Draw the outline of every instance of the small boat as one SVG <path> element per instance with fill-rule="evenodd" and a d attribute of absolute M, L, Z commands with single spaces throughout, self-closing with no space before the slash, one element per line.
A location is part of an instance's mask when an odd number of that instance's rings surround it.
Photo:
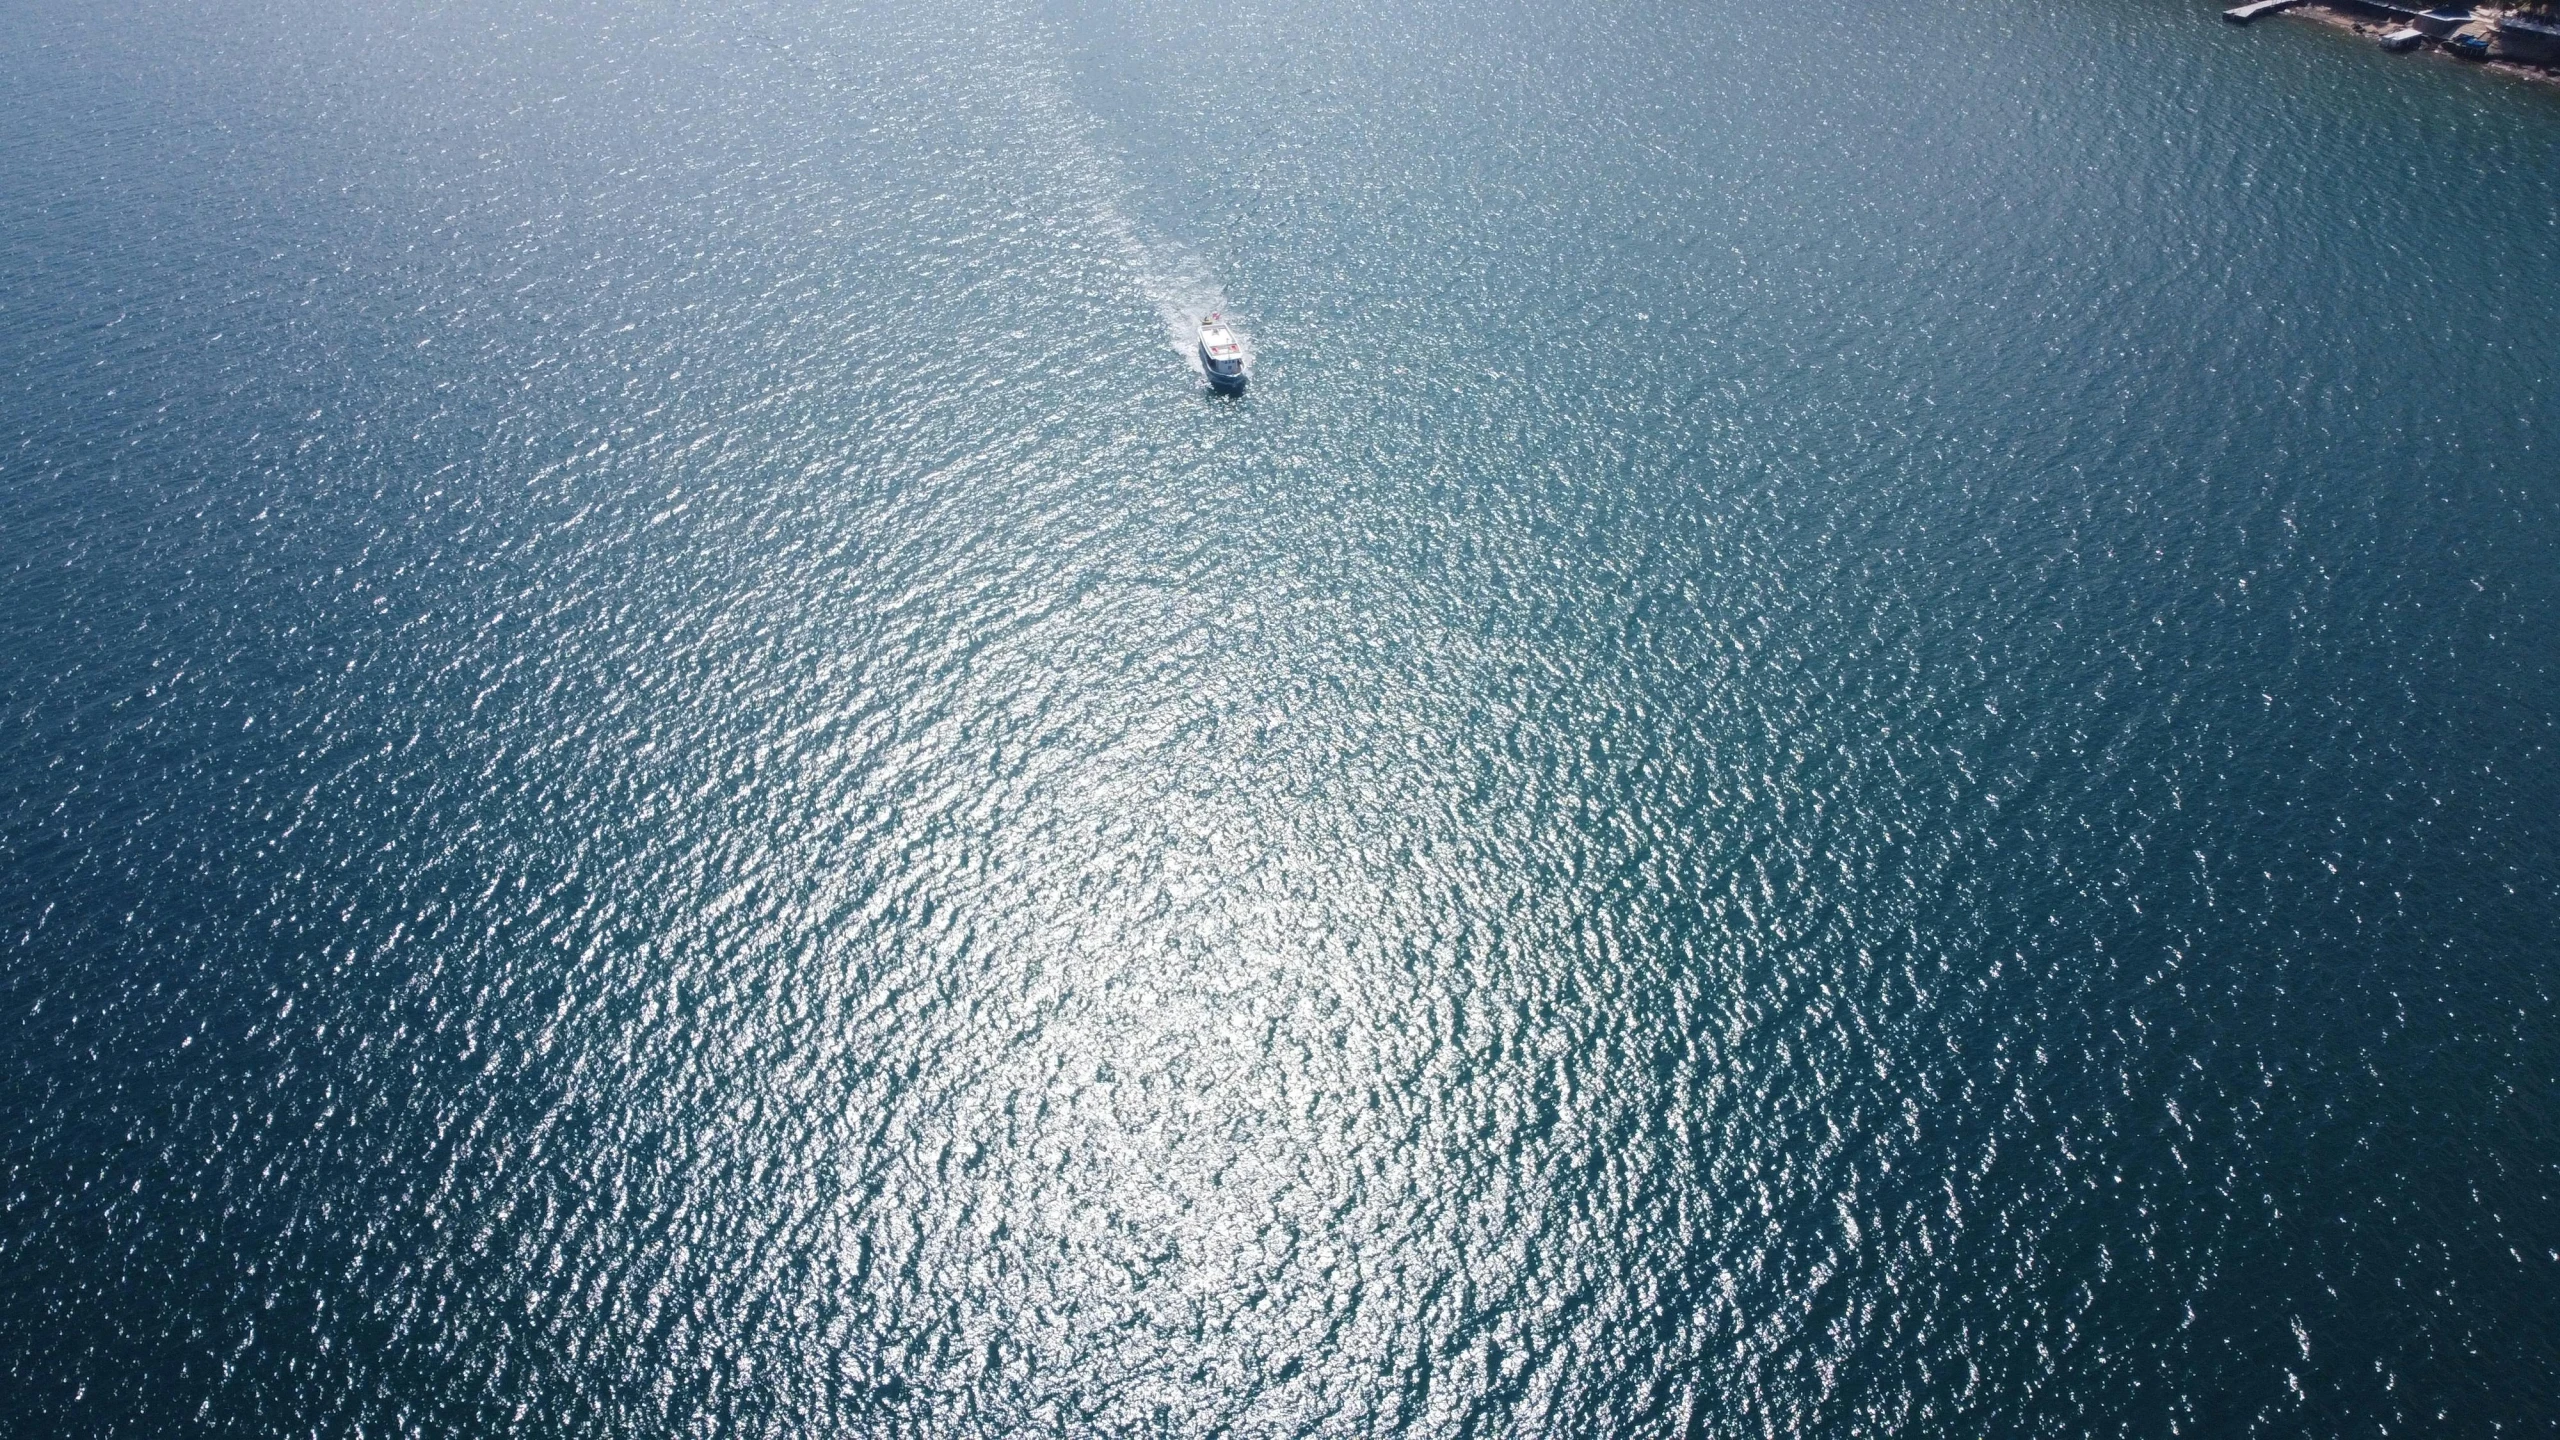
<path fill-rule="evenodd" d="M 1198 350 L 1205 378 L 1213 390 L 1230 394 L 1242 393 L 1247 383 L 1243 348 L 1231 329 L 1224 323 L 1221 315 L 1213 314 L 1201 323 L 1198 336 Z"/>
<path fill-rule="evenodd" d="M 2476 33 L 2462 33 L 2453 36 L 2444 42 L 2447 49 L 2458 57 L 2475 60 L 2486 60 L 2489 56 L 2491 46 L 2487 37 Z"/>
<path fill-rule="evenodd" d="M 2409 51 L 2418 47 L 2425 37 L 2421 31 L 2411 27 L 2403 26 L 2380 35 L 2378 43 L 2386 50 L 2397 53 Z"/>

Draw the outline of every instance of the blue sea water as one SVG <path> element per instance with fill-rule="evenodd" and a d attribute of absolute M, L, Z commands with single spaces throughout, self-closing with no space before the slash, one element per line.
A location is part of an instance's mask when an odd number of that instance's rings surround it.
<path fill-rule="evenodd" d="M 2547 1433 L 2560 1417 L 2560 456 L 2560 93 L 2287 21 L 2234 31 L 2194 0 L 1916 0 L 1904 7 L 992 0 L 15 2 L 0 45 L 0 1424 L 23 1435 L 2465 1435 Z M 1205 310 L 1236 316 L 1255 354 L 1248 396 L 1207 395 L 1181 339 Z"/>

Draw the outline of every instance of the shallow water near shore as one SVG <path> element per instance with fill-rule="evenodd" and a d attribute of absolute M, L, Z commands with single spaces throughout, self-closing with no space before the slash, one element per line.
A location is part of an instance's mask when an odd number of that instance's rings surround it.
<path fill-rule="evenodd" d="M 34 0 L 0 38 L 0 1360 L 19 1434 L 1095 1435 L 2516 1434 L 2560 1415 L 2560 1018 L 2554 1018 L 2560 614 L 2560 98 L 2299 26 L 2224 27 L 2205 4 L 1923 0 L 1893 16 L 1731 7 L 953 2 L 195 7 Z M 1234 316 L 1255 351 L 1247 397 L 1205 395 L 1180 333 L 1204 309 Z"/>

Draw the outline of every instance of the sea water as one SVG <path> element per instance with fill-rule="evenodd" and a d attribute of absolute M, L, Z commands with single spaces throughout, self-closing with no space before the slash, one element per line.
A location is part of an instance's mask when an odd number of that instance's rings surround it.
<path fill-rule="evenodd" d="M 1919 0 L 1902 8 L 1107 0 L 20 3 L 0 30 L 0 1363 L 13 1432 L 52 1435 L 2293 1435 L 2514 1433 L 2552 1420 L 2560 1333 L 2560 941 L 2560 459 L 2560 97 L 2290 20 L 2234 31 L 2194 0 Z M 1250 394 L 1211 397 L 1190 365 L 1190 326 L 1216 310 L 1254 346 Z"/>

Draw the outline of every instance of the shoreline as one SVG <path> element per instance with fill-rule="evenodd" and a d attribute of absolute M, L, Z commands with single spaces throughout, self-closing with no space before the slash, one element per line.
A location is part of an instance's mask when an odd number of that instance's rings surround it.
<path fill-rule="evenodd" d="M 2331 0 L 2305 0 L 2302 4 L 2280 13 L 2283 17 L 2296 17 L 2355 34 L 2372 42 L 2394 25 L 2373 20 Z M 2463 61 L 2466 66 L 2479 68 L 2540 85 L 2560 87 L 2560 68 L 2532 64 L 2510 58 L 2494 56 L 2485 60 Z M 2440 51 L 2442 47 L 2430 41 L 2426 48 Z"/>

